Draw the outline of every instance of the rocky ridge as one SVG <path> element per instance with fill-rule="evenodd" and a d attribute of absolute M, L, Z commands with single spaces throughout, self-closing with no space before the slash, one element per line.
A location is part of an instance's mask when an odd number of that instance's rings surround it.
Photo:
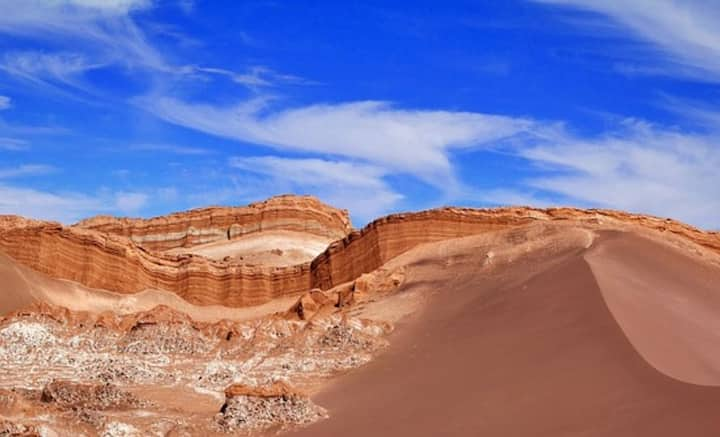
<path fill-rule="evenodd" d="M 329 238 L 333 240 L 343 238 L 352 229 L 347 211 L 331 207 L 310 196 L 297 196 L 283 195 L 240 207 L 210 207 L 191 210 L 148 219 L 134 218 L 118 218 L 111 216 L 99 216 L 79 221 L 74 227 L 127 237 L 135 243 L 151 251 L 162 251 L 182 247 L 189 247 L 224 240 L 231 240 L 258 232 L 278 230 L 293 231 Z"/>
<path fill-rule="evenodd" d="M 144 221 L 95 219 L 77 226 L 65 227 L 58 224 L 5 217 L 0 220 L 0 249 L 24 265 L 54 277 L 75 281 L 87 286 L 123 293 L 133 293 L 148 289 L 161 289 L 173 292 L 192 303 L 202 305 L 218 304 L 227 306 L 240 307 L 260 304 L 282 296 L 298 295 L 314 288 L 326 290 L 377 269 L 389 260 L 421 244 L 518 227 L 540 221 L 572 224 L 577 223 L 597 229 L 620 229 L 631 226 L 691 242 L 699 250 L 720 253 L 720 233 L 703 231 L 673 220 L 606 210 L 563 208 L 540 209 L 523 207 L 489 209 L 443 208 L 414 213 L 395 214 L 374 221 L 359 231 L 351 231 L 331 245 L 311 262 L 287 267 L 273 267 L 243 264 L 233 260 L 214 260 L 191 254 L 172 255 L 150 249 L 114 232 L 124 233 L 128 229 L 139 229 Z M 336 213 L 336 232 L 350 230 L 341 213 Z M 297 205 L 308 199 L 284 196 L 281 203 Z M 157 228 L 165 219 L 160 218 L 147 221 Z M 193 217 L 190 211 L 181 217 Z M 103 233 L 97 229 L 111 230 Z"/>

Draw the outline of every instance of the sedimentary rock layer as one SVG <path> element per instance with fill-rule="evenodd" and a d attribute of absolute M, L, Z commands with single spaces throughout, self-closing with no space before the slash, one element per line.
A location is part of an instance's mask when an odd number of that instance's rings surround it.
<path fill-rule="evenodd" d="M 146 250 L 124 237 L 50 223 L 43 223 L 31 226 L 0 231 L 0 249 L 19 262 L 52 277 L 72 280 L 93 288 L 99 288 L 122 293 L 131 293 L 147 289 L 161 289 L 174 292 L 190 302 L 201 304 L 222 304 L 230 306 L 245 306 L 261 303 L 281 295 L 309 289 L 309 264 L 278 269 L 226 263 L 192 255 L 167 255 L 160 252 L 154 253 Z"/>
<path fill-rule="evenodd" d="M 100 224 L 66 227 L 53 223 L 6 218 L 0 221 L 0 249 L 23 264 L 54 277 L 76 281 L 90 287 L 131 294 L 146 289 L 164 289 L 175 293 L 192 303 L 201 305 L 218 304 L 236 307 L 259 304 L 277 297 L 304 292 L 314 288 L 327 289 L 376 269 L 392 258 L 420 244 L 515 227 L 542 220 L 579 222 L 589 226 L 617 228 L 630 224 L 654 231 L 674 234 L 720 254 L 720 234 L 702 231 L 676 221 L 604 210 L 508 208 L 490 209 L 441 208 L 422 212 L 392 215 L 376 220 L 360 231 L 354 231 L 334 243 L 310 263 L 280 268 L 245 265 L 232 261 L 216 261 L 194 255 L 172 255 L 152 251 L 135 243 L 128 237 L 101 232 L 87 227 L 103 228 Z M 155 230 L 145 235 L 161 235 L 160 219 L 152 219 L 157 221 Z M 290 202 L 297 198 L 285 197 L 282 202 Z"/>
<path fill-rule="evenodd" d="M 159 251 L 182 247 L 187 247 L 224 240 L 230 240 L 257 232 L 281 230 L 301 232 L 335 240 L 343 237 L 352 229 L 347 211 L 331 207 L 310 196 L 286 196 L 275 197 L 243 207 L 212 207 L 192 210 L 149 219 L 129 218 L 117 218 L 109 216 L 98 216 L 76 223 L 76 227 L 129 237 L 132 241 L 150 250 Z"/>
<path fill-rule="evenodd" d="M 672 233 L 720 254 L 720 232 L 705 232 L 677 221 L 649 216 L 629 214 L 610 210 L 587 210 L 571 208 L 560 208 L 540 209 L 520 207 L 490 209 L 443 208 L 413 213 L 397 214 L 378 219 L 359 231 L 354 231 L 342 240 L 335 242 L 312 262 L 311 274 L 313 286 L 324 289 L 353 279 L 364 273 L 374 270 L 392 258 L 420 244 L 494 231 L 526 225 L 535 221 L 577 221 L 589 226 L 598 227 L 621 228 L 627 225 L 634 225 L 653 231 Z"/>

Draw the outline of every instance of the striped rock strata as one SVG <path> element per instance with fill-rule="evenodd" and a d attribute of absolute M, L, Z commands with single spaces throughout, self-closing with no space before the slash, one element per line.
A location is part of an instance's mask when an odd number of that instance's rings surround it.
<path fill-rule="evenodd" d="M 101 225 L 99 219 L 78 226 L 64 227 L 56 223 L 32 221 L 6 217 L 0 219 L 0 249 L 21 263 L 51 276 L 76 281 L 90 287 L 110 290 L 122 293 L 133 293 L 147 289 L 164 289 L 175 293 L 192 303 L 203 305 L 218 304 L 237 307 L 261 304 L 277 297 L 300 294 L 314 288 L 327 289 L 373 271 L 389 260 L 420 244 L 522 226 L 539 221 L 566 221 L 596 228 L 621 229 L 626 226 L 666 233 L 669 238 L 679 238 L 703 250 L 720 254 L 720 233 L 703 231 L 672 220 L 605 210 L 585 210 L 569 208 L 538 209 L 522 207 L 491 209 L 440 208 L 421 212 L 391 215 L 374 221 L 359 231 L 352 231 L 331 245 L 311 262 L 289 267 L 274 267 L 245 265 L 235 261 L 212 260 L 196 255 L 170 255 L 141 246 L 127 236 L 99 230 L 124 233 L 133 227 L 116 227 Z M 161 219 L 150 219 L 155 229 L 143 235 L 162 235 Z M 284 196 L 283 203 L 306 199 Z M 187 223 L 194 223 L 191 211 L 185 214 Z M 289 212 L 283 211 L 283 220 L 291 220 Z M 299 217 L 309 217 L 311 213 L 302 213 Z M 327 232 L 338 232 L 339 227 Z M 168 234 L 179 230 L 175 227 Z"/>
<path fill-rule="evenodd" d="M 192 210 L 149 219 L 133 218 L 119 218 L 108 216 L 98 216 L 78 222 L 75 227 L 93 230 L 128 237 L 134 242 L 149 250 L 162 251 L 182 247 L 189 247 L 224 240 L 231 240 L 258 232 L 279 230 L 300 232 L 334 240 L 342 238 L 352 229 L 347 211 L 331 207 L 310 196 L 294 196 L 286 195 L 273 197 L 267 200 L 242 207 L 211 207 Z"/>

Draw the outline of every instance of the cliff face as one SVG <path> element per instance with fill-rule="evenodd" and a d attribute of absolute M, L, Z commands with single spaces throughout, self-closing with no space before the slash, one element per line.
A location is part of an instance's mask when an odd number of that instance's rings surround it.
<path fill-rule="evenodd" d="M 331 209 L 299 214 L 300 224 L 295 223 L 286 208 L 267 209 L 250 206 L 251 213 L 242 209 L 242 220 L 251 214 L 269 220 L 259 225 L 233 218 L 226 212 L 220 215 L 223 225 L 207 210 L 201 210 L 203 219 L 195 219 L 190 212 L 169 216 L 183 219 L 161 218 L 146 220 L 93 219 L 71 227 L 63 227 L 59 224 L 7 218 L 0 220 L 0 249 L 23 264 L 54 277 L 76 281 L 90 287 L 125 293 L 133 293 L 149 288 L 163 289 L 174 292 L 194 304 L 219 304 L 238 307 L 259 304 L 277 297 L 304 292 L 313 288 L 327 289 L 376 269 L 390 259 L 420 244 L 515 227 L 538 221 L 572 221 L 594 226 L 619 227 L 626 223 L 657 231 L 670 232 L 720 254 L 720 234 L 704 232 L 678 222 L 651 217 L 603 210 L 508 208 L 482 210 L 472 209 L 445 208 L 413 213 L 392 215 L 376 220 L 360 231 L 353 231 L 334 243 L 311 262 L 290 267 L 270 267 L 243 265 L 233 261 L 214 261 L 197 255 L 171 255 L 146 248 L 149 240 L 164 248 L 171 244 L 189 244 L 190 229 L 225 229 L 228 223 L 242 223 L 243 229 L 258 229 L 271 223 L 275 226 L 305 226 L 317 233 L 323 216 L 333 227 L 325 232 L 338 232 L 349 227 L 346 216 Z M 283 206 L 308 199 L 307 198 L 282 198 Z M 132 236 L 155 236 L 138 245 Z M 170 229 L 161 228 L 163 221 L 168 221 Z M 316 218 L 303 223 L 308 216 Z M 161 239 L 159 235 L 173 237 Z"/>
<path fill-rule="evenodd" d="M 522 226 L 538 221 L 571 221 L 598 228 L 621 229 L 625 226 L 638 226 L 647 230 L 672 233 L 720 254 L 720 232 L 705 232 L 680 222 L 650 216 L 631 214 L 610 210 L 563 208 L 540 209 L 523 207 L 510 207 L 493 209 L 443 208 L 414 213 L 396 214 L 378 219 L 359 231 L 354 231 L 342 240 L 333 243 L 328 249 L 313 260 L 311 271 L 313 286 L 324 289 L 356 278 L 362 274 L 376 269 L 389 260 L 421 244 Z"/>
<path fill-rule="evenodd" d="M 286 294 L 306 290 L 309 285 L 308 264 L 281 269 L 226 263 L 192 255 L 166 255 L 160 252 L 149 252 L 125 237 L 72 227 L 63 227 L 58 224 L 45 223 L 26 227 L 7 229 L 0 232 L 0 249 L 19 262 L 52 277 L 72 280 L 93 288 L 99 288 L 122 293 L 134 293 L 148 288 L 172 291 L 192 303 L 201 304 L 222 304 L 230 306 L 245 306 L 261 303 Z"/>
<path fill-rule="evenodd" d="M 310 196 L 286 196 L 275 197 L 243 207 L 213 207 L 192 210 L 149 219 L 118 218 L 107 216 L 99 216 L 81 221 L 73 226 L 127 237 L 148 250 L 161 251 L 182 247 L 189 247 L 224 240 L 231 240 L 256 232 L 277 230 L 301 232 L 335 240 L 342 238 L 352 229 L 347 211 L 331 207 Z"/>

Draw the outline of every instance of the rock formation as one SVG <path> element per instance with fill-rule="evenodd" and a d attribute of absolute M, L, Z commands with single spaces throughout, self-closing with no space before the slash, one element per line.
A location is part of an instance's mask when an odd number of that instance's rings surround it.
<path fill-rule="evenodd" d="M 585 210 L 569 208 L 537 209 L 524 207 L 488 209 L 443 208 L 414 213 L 392 215 L 376 220 L 359 231 L 350 231 L 346 213 L 323 205 L 319 201 L 305 197 L 283 196 L 244 208 L 203 209 L 148 220 L 96 218 L 67 228 L 56 223 L 35 221 L 14 217 L 0 218 L 0 250 L 25 265 L 54 277 L 75 281 L 87 286 L 123 293 L 134 293 L 148 289 L 160 289 L 173 292 L 192 303 L 202 305 L 219 304 L 236 307 L 260 304 L 281 296 L 301 294 L 315 288 L 326 290 L 377 269 L 389 260 L 421 244 L 516 227 L 539 221 L 580 222 L 588 226 L 617 229 L 627 225 L 639 225 L 650 232 L 661 232 L 682 237 L 707 251 L 720 252 L 720 233 L 706 232 L 672 220 L 605 210 Z M 273 267 L 243 264 L 235 260 L 213 260 L 193 254 L 172 255 L 156 250 L 201 242 L 211 238 L 222 238 L 268 227 L 297 230 L 342 236 L 311 262 L 288 267 Z"/>
<path fill-rule="evenodd" d="M 720 276 L 720 235 L 659 218 L 596 210 L 511 208 L 487 209 L 443 208 L 380 218 L 359 231 L 348 230 L 312 261 L 289 267 L 242 264 L 243 255 L 216 260 L 167 248 L 171 238 L 152 248 L 125 228 L 96 230 L 91 222 L 69 227 L 17 217 L 0 217 L 0 290 L 7 302 L 0 324 L 0 435 L 262 435 L 290 430 L 299 435 L 419 435 L 497 433 L 557 435 L 558 429 L 600 430 L 600 434 L 623 435 L 608 427 L 607 417 L 641 407 L 641 414 L 623 416 L 616 428 L 653 435 L 717 435 L 716 407 L 720 404 L 720 359 L 716 353 L 720 301 L 715 293 Z M 310 213 L 298 212 L 296 218 L 218 245 L 234 245 L 247 239 L 276 242 L 280 232 L 296 233 Z M 328 380 L 365 364 L 390 346 L 381 363 L 369 366 L 340 381 Z M 182 251 L 208 243 L 186 237 L 211 224 L 187 226 Z M 308 199 L 283 197 L 268 203 L 313 205 Z M 253 308 L 191 305 L 180 297 L 196 303 L 245 306 L 281 298 Z M 158 228 L 145 235 L 171 235 Z M 652 418 L 669 417 L 669 427 Z M 66 307 L 74 301 L 88 302 L 85 306 Z"/>
<path fill-rule="evenodd" d="M 95 230 L 105 233 L 128 237 L 134 242 L 148 250 L 161 251 L 181 247 L 188 247 L 223 240 L 231 240 L 250 234 L 265 231 L 279 230 L 300 232 L 330 238 L 334 240 L 344 237 L 351 229 L 348 212 L 331 207 L 310 196 L 292 196 L 286 195 L 273 197 L 265 201 L 254 203 L 244 207 L 213 207 L 196 209 L 148 219 L 130 218 L 117 218 L 110 216 L 98 216 L 78 222 L 75 227 Z"/>
<path fill-rule="evenodd" d="M 392 328 L 385 322 L 360 319 L 338 311 L 310 321 L 286 318 L 281 314 L 267 314 L 241 322 L 222 320 L 204 323 L 166 307 L 159 306 L 149 311 L 125 315 L 76 312 L 46 304 L 38 304 L 0 319 L 0 422 L 0 435 L 25 435 L 20 432 L 38 430 L 39 435 L 107 435 L 109 428 L 135 428 L 135 433 L 119 433 L 110 435 L 215 435 L 219 432 L 236 434 L 273 427 L 292 427 L 309 424 L 326 416 L 324 411 L 303 393 L 318 382 L 366 363 L 388 345 L 385 338 Z"/>
<path fill-rule="evenodd" d="M 301 425 L 311 423 L 327 415 L 325 411 L 313 403 L 304 395 L 294 390 L 284 382 L 275 382 L 267 386 L 259 387 L 253 387 L 241 384 L 234 384 L 228 387 L 225 391 L 226 400 L 217 416 L 218 425 L 224 432 L 232 432 L 238 430 L 256 430 L 276 426 Z"/>

